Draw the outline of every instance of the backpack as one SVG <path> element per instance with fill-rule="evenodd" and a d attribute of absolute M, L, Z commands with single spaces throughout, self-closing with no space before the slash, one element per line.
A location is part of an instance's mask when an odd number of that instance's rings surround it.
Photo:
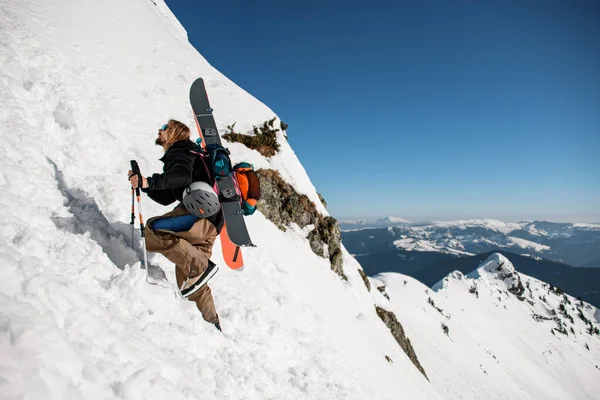
<path fill-rule="evenodd" d="M 242 201 L 241 207 L 245 215 L 251 215 L 255 212 L 258 200 L 260 200 L 261 193 L 260 188 L 260 182 L 252 164 L 246 162 L 242 162 L 235 165 L 233 168 L 236 180 L 241 193 Z"/>
<path fill-rule="evenodd" d="M 230 153 L 228 149 L 218 144 L 212 144 L 207 146 L 204 150 L 207 154 L 210 175 L 213 180 L 231 176 L 233 171 L 229 157 Z"/>
<path fill-rule="evenodd" d="M 217 181 L 222 178 L 232 176 L 236 189 L 237 197 L 244 215 L 251 215 L 255 212 L 257 203 L 260 198 L 260 183 L 251 163 L 243 162 L 239 163 L 232 167 L 228 149 L 218 144 L 211 144 L 202 149 L 200 140 L 197 140 L 197 151 L 193 152 L 199 155 L 207 172 L 211 179 L 214 190 L 218 193 Z M 225 201 L 224 198 L 219 200 Z"/>

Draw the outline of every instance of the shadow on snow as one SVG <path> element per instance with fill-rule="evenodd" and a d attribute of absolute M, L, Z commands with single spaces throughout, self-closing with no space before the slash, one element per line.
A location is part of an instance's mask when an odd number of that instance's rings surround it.
<path fill-rule="evenodd" d="M 122 271 L 126 265 L 132 265 L 143 259 L 142 243 L 139 230 L 135 230 L 132 238 L 132 225 L 119 222 L 111 224 L 103 214 L 94 199 L 90 197 L 81 189 L 67 187 L 63 174 L 52 160 L 48 160 L 54 168 L 59 190 L 66 199 L 66 205 L 73 216 L 68 218 L 56 217 L 51 218 L 57 227 L 72 233 L 81 235 L 88 231 L 91 238 L 101 246 L 109 258 Z M 160 267 L 149 264 L 148 273 L 152 279 L 166 279 L 166 275 Z M 137 248 L 132 247 L 134 241 Z"/>

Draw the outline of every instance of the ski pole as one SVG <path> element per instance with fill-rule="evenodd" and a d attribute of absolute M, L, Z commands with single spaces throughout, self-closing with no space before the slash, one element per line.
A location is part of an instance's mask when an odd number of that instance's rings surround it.
<path fill-rule="evenodd" d="M 132 235 L 131 233 L 132 247 L 134 250 L 135 248 L 135 244 L 134 233 L 135 227 L 134 229 L 135 217 L 135 191 L 132 186 L 131 191 L 131 218 L 130 222 Z"/>
<path fill-rule="evenodd" d="M 142 185 L 143 180 L 141 174 L 138 164 L 135 160 L 130 160 L 132 173 L 138 176 L 138 186 L 135 190 L 137 198 L 138 205 L 138 209 L 140 221 L 140 230 L 143 244 L 144 266 L 146 270 L 146 281 L 149 282 L 149 277 L 146 248 L 145 243 L 145 231 L 143 217 L 141 200 L 140 189 L 140 185 Z"/>

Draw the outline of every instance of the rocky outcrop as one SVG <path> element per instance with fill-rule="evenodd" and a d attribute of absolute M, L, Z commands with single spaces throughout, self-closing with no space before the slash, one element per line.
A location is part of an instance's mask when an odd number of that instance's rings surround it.
<path fill-rule="evenodd" d="M 327 203 L 323 196 L 319 193 L 317 193 L 320 200 L 323 206 L 327 208 Z"/>
<path fill-rule="evenodd" d="M 371 291 L 371 284 L 367 276 L 363 270 L 362 269 L 358 269 L 359 274 L 361 277 L 368 291 Z"/>
<path fill-rule="evenodd" d="M 428 379 L 426 373 L 420 363 L 410 341 L 406 335 L 402 326 L 398 321 L 395 314 L 376 305 L 376 310 L 377 314 L 389 329 L 397 342 L 418 370 Z"/>
<path fill-rule="evenodd" d="M 505 282 L 507 286 L 507 290 L 523 302 L 524 299 L 523 294 L 525 293 L 525 289 L 522 283 L 520 276 L 510 261 L 498 253 L 491 256 L 488 260 L 492 263 L 496 262 L 497 264 L 495 270 L 498 279 Z"/>
<path fill-rule="evenodd" d="M 321 257 L 328 258 L 331 265 L 331 269 L 343 279 L 347 279 L 343 272 L 343 265 L 341 245 L 341 230 L 335 218 L 321 215 L 317 210 L 314 203 L 305 195 L 297 193 L 292 186 L 283 180 L 278 172 L 270 169 L 259 169 L 257 173 L 261 186 L 261 199 L 258 203 L 258 209 L 281 230 L 285 231 L 292 222 L 303 228 L 309 225 L 315 226 L 307 237 L 313 252 Z"/>
<path fill-rule="evenodd" d="M 469 278 L 478 279 L 484 276 L 492 282 L 516 296 L 519 300 L 524 301 L 525 288 L 522 283 L 521 278 L 514 266 L 506 257 L 499 253 L 494 253 L 487 258 L 478 268 L 478 269 L 468 275 Z"/>

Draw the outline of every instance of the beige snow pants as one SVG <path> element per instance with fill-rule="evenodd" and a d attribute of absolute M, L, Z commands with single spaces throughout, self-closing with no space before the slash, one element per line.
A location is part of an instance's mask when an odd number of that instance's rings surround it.
<path fill-rule="evenodd" d="M 152 222 L 158 219 L 184 215 L 189 213 L 182 204 L 169 213 L 149 219 L 145 230 L 146 251 L 159 252 L 176 265 L 176 280 L 179 289 L 188 276 L 195 276 L 204 272 L 208 265 L 208 260 L 212 254 L 212 247 L 217 235 L 217 231 L 214 225 L 206 219 L 199 219 L 188 231 L 176 232 L 165 230 L 155 230 L 151 229 Z M 214 323 L 220 322 L 216 312 L 211 291 L 208 285 L 204 285 L 201 289 L 189 297 L 188 300 L 195 302 L 197 307 L 207 322 Z"/>

